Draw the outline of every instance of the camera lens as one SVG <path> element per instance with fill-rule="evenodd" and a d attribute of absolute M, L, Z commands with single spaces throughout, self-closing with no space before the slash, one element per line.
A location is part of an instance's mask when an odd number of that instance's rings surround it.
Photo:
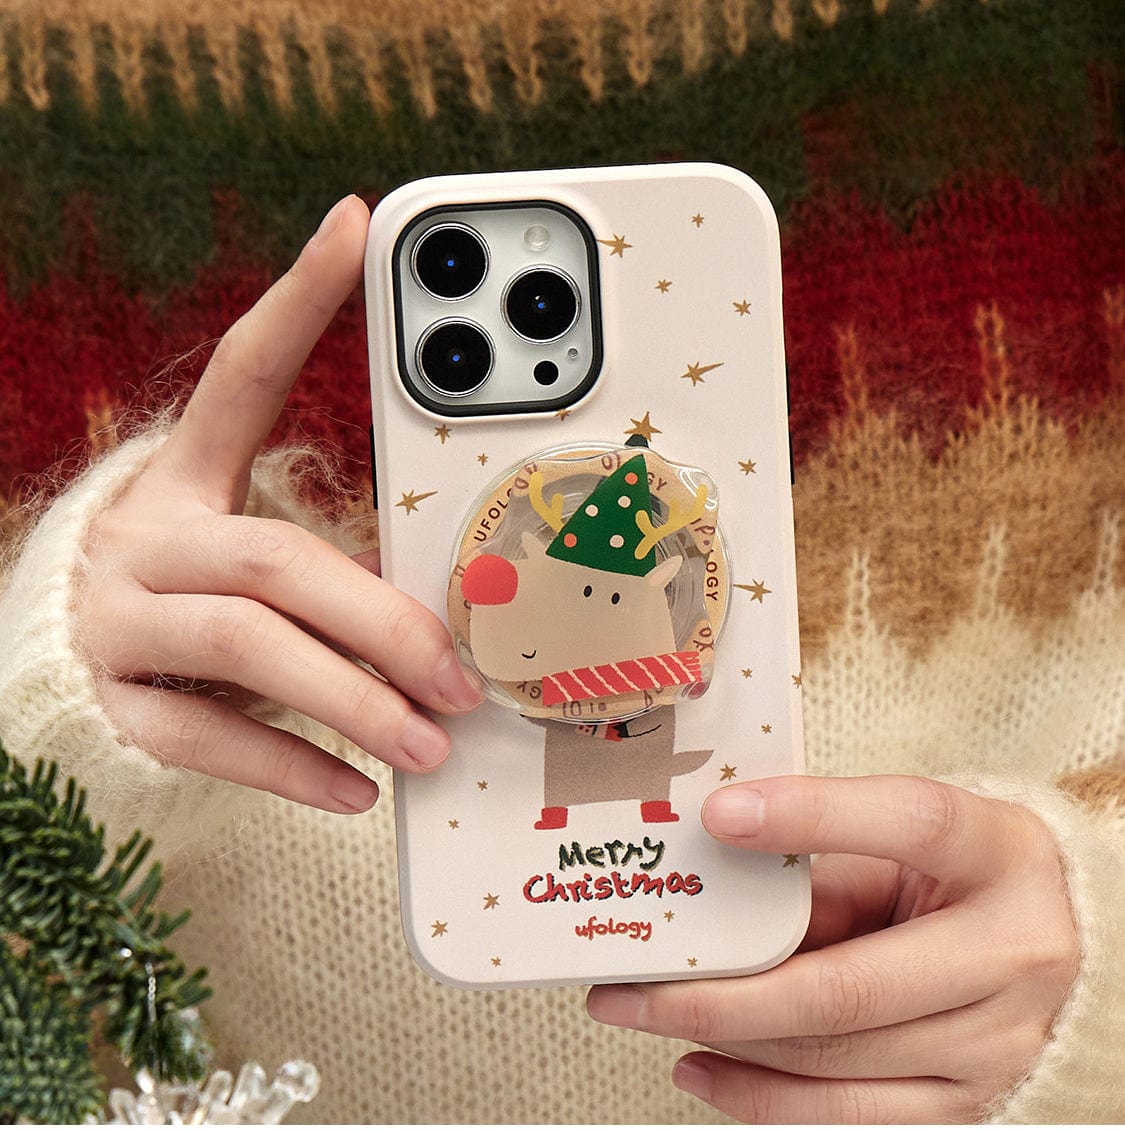
<path fill-rule="evenodd" d="M 431 326 L 419 341 L 417 352 L 417 365 L 422 376 L 438 393 L 453 397 L 467 396 L 482 386 L 491 373 L 494 357 L 491 341 L 479 327 L 465 321 L 446 321 Z"/>
<path fill-rule="evenodd" d="M 470 295 L 481 285 L 488 268 L 488 254 L 482 239 L 476 232 L 463 225 L 450 223 L 435 226 L 425 233 L 415 246 L 413 257 L 413 268 L 415 276 L 420 285 L 437 298 L 458 299 Z"/>
<path fill-rule="evenodd" d="M 504 308 L 507 319 L 513 330 L 523 338 L 539 342 L 552 341 L 564 335 L 574 324 L 577 318 L 579 301 L 577 287 L 569 277 L 556 270 L 534 268 L 511 280 L 504 297 Z"/>

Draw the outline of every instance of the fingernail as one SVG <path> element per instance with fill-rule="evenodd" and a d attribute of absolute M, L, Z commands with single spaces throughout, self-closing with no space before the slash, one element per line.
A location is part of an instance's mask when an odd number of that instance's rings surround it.
<path fill-rule="evenodd" d="M 374 805 L 380 793 L 376 783 L 354 772 L 344 770 L 336 774 L 329 788 L 330 797 L 347 811 L 357 813 L 366 811 Z"/>
<path fill-rule="evenodd" d="M 447 654 L 439 665 L 435 675 L 435 685 L 440 696 L 454 710 L 469 710 L 479 705 L 482 701 L 483 697 L 480 691 L 470 680 L 466 672 L 453 654 Z"/>
<path fill-rule="evenodd" d="M 608 985 L 593 988 L 588 996 L 587 1009 L 589 1016 L 594 1020 L 604 1024 L 628 1028 L 639 1028 L 643 1022 L 646 1004 L 644 992 L 638 987 L 629 985 Z"/>
<path fill-rule="evenodd" d="M 673 1085 L 679 1089 L 704 1101 L 709 1101 L 712 1093 L 713 1077 L 710 1069 L 698 1060 L 689 1056 L 677 1062 L 672 1071 L 671 1077 Z"/>
<path fill-rule="evenodd" d="M 401 738 L 401 745 L 408 757 L 423 767 L 433 767 L 444 761 L 449 752 L 451 744 L 448 735 L 432 721 L 419 714 L 411 714 L 405 723 Z"/>
<path fill-rule="evenodd" d="M 321 242 L 331 237 L 338 227 L 345 210 L 353 196 L 349 195 L 336 203 L 324 217 L 313 238 L 313 242 Z"/>
<path fill-rule="evenodd" d="M 764 796 L 757 790 L 739 785 L 719 790 L 709 796 L 704 805 L 701 816 L 705 828 L 713 835 L 736 838 L 743 838 L 755 836 L 764 823 L 766 805 Z"/>

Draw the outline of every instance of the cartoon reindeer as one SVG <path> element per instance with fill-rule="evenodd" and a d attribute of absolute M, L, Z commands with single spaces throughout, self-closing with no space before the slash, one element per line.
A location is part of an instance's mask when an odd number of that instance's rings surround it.
<path fill-rule="evenodd" d="M 666 589 L 684 563 L 678 554 L 658 562 L 654 548 L 664 538 L 703 516 L 707 488 L 700 486 L 690 507 L 673 500 L 663 523 L 653 524 L 646 461 L 638 454 L 601 481 L 565 522 L 563 495 L 544 500 L 542 472 L 529 476 L 529 502 L 556 535 L 548 546 L 528 532 L 520 539 L 525 557 L 514 562 L 487 552 L 469 562 L 460 580 L 461 593 L 471 607 L 469 635 L 474 658 L 482 673 L 502 681 L 541 680 L 545 706 L 700 683 L 699 652 L 677 649 Z M 571 804 L 637 799 L 644 822 L 679 821 L 670 804 L 671 778 L 700 768 L 713 753 L 709 750 L 674 752 L 674 707 L 663 705 L 622 723 L 573 725 L 546 721 L 543 810 L 536 829 L 563 829 Z"/>

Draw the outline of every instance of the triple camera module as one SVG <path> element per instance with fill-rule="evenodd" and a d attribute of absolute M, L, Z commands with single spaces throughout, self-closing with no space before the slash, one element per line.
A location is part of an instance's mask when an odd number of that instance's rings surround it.
<path fill-rule="evenodd" d="M 595 244 L 587 227 L 576 215 L 558 206 L 534 203 L 442 211 L 422 218 L 404 232 L 396 251 L 396 288 L 400 367 L 408 393 L 425 406 L 449 415 L 536 411 L 558 408 L 581 397 L 596 378 L 601 352 Z"/>

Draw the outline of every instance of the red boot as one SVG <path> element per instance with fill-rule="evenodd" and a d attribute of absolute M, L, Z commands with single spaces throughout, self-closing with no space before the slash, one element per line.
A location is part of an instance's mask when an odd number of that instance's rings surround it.
<path fill-rule="evenodd" d="M 541 814 L 541 820 L 534 822 L 534 828 L 541 830 L 559 829 L 567 827 L 568 809 L 564 806 L 543 807 Z"/>
<path fill-rule="evenodd" d="M 642 820 L 647 823 L 666 823 L 679 821 L 680 816 L 672 811 L 670 801 L 664 800 L 642 802 L 640 807 Z"/>

